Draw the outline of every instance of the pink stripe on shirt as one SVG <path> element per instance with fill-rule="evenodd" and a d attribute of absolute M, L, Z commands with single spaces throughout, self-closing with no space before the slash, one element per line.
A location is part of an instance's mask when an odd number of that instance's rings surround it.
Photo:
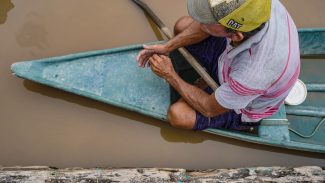
<path fill-rule="evenodd" d="M 264 90 L 260 90 L 254 89 L 249 88 L 242 85 L 238 82 L 234 80 L 230 77 L 229 78 L 229 85 L 232 90 L 236 93 L 240 95 L 246 96 L 253 95 L 263 94 L 264 92 Z"/>
<path fill-rule="evenodd" d="M 274 98 L 278 97 L 292 87 L 298 78 L 298 77 L 300 73 L 300 64 L 299 64 L 294 74 L 289 81 L 289 82 L 284 84 L 281 89 L 277 90 L 277 92 L 270 94 L 265 95 L 262 97 L 267 98 Z"/>
<path fill-rule="evenodd" d="M 242 114 L 243 114 L 250 118 L 251 119 L 260 119 L 268 117 L 274 114 L 279 108 L 278 107 L 274 107 L 265 112 L 261 113 L 255 113 L 251 111 L 245 110 L 247 109 L 242 109 L 240 110 Z"/>

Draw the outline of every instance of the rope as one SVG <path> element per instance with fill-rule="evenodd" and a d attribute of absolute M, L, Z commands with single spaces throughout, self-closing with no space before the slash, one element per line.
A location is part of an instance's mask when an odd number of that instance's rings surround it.
<path fill-rule="evenodd" d="M 315 135 L 316 132 L 321 125 L 325 122 L 325 118 L 323 118 L 318 124 L 317 126 L 310 135 L 304 135 L 290 128 L 289 129 L 290 131 L 294 133 L 303 138 L 310 138 Z"/>

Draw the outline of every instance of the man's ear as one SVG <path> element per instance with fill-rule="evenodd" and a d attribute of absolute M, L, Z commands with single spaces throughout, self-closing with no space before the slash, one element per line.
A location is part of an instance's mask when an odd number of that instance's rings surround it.
<path fill-rule="evenodd" d="M 242 32 L 236 31 L 237 32 L 233 33 L 230 35 L 230 39 L 234 42 L 240 42 L 244 40 L 244 36 Z"/>

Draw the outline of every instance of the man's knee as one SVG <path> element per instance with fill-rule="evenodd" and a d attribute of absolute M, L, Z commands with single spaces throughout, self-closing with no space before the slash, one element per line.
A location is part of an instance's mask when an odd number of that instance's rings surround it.
<path fill-rule="evenodd" d="M 174 35 L 176 35 L 185 30 L 193 21 L 193 19 L 189 16 L 184 16 L 180 18 L 179 18 L 175 24 L 174 29 Z"/>
<path fill-rule="evenodd" d="M 186 102 L 177 102 L 171 106 L 170 107 L 168 111 L 168 120 L 173 127 L 187 129 L 193 129 L 195 122 L 195 111 L 193 110 L 189 110 L 187 104 L 184 103 Z"/>
<path fill-rule="evenodd" d="M 184 120 L 182 116 L 181 117 L 181 112 L 180 105 L 177 103 L 176 103 L 171 106 L 170 107 L 168 111 L 168 120 L 173 127 L 179 128 L 183 128 L 184 124 Z"/>

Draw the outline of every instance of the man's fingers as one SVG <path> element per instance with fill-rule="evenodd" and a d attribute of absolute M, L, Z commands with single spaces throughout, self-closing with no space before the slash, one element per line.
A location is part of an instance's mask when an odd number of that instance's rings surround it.
<path fill-rule="evenodd" d="M 151 56 L 152 52 L 151 50 L 142 50 L 138 55 L 137 59 L 138 65 L 138 66 L 143 67 L 144 67 L 149 57 Z"/>
<path fill-rule="evenodd" d="M 154 57 L 153 56 L 148 59 L 148 60 L 150 64 L 153 64 L 154 60 Z"/>
<path fill-rule="evenodd" d="M 159 56 L 161 55 L 155 54 L 152 56 L 156 61 L 161 61 L 163 59 Z"/>
<path fill-rule="evenodd" d="M 149 67 L 150 65 L 150 59 L 149 61 L 150 57 L 151 56 L 146 56 L 143 60 L 141 67 L 145 68 L 143 67 Z"/>
<path fill-rule="evenodd" d="M 138 54 L 136 59 L 138 62 L 141 61 L 142 57 L 146 54 L 147 50 L 143 49 L 145 50 L 141 50 Z"/>
<path fill-rule="evenodd" d="M 145 50 L 143 50 L 139 52 L 136 58 L 136 59 L 138 63 L 141 62 L 141 58 L 143 57 L 144 53 Z"/>
<path fill-rule="evenodd" d="M 165 55 L 161 55 L 159 56 L 163 59 L 165 59 L 169 58 L 169 57 Z"/>
<path fill-rule="evenodd" d="M 136 58 L 137 62 L 139 67 L 145 67 L 147 65 L 149 58 L 156 54 L 161 52 L 161 45 L 143 45 L 143 50 L 139 52 Z M 159 61 L 163 59 L 158 55 L 157 55 L 153 57 Z"/>
<path fill-rule="evenodd" d="M 139 58 L 138 62 L 138 66 L 142 67 L 145 61 L 145 57 L 147 57 L 145 55 L 141 55 Z"/>
<path fill-rule="evenodd" d="M 157 62 L 158 62 L 155 55 L 154 55 L 149 58 L 149 62 L 152 68 L 153 67 L 157 67 Z"/>
<path fill-rule="evenodd" d="M 138 62 L 140 67 L 141 66 L 142 66 L 144 61 L 145 61 L 146 56 L 144 52 L 142 52 L 140 56 Z"/>
<path fill-rule="evenodd" d="M 155 60 L 154 62 L 151 58 L 148 63 L 150 64 L 150 68 L 153 72 L 157 74 L 158 73 L 158 69 L 155 64 Z"/>

